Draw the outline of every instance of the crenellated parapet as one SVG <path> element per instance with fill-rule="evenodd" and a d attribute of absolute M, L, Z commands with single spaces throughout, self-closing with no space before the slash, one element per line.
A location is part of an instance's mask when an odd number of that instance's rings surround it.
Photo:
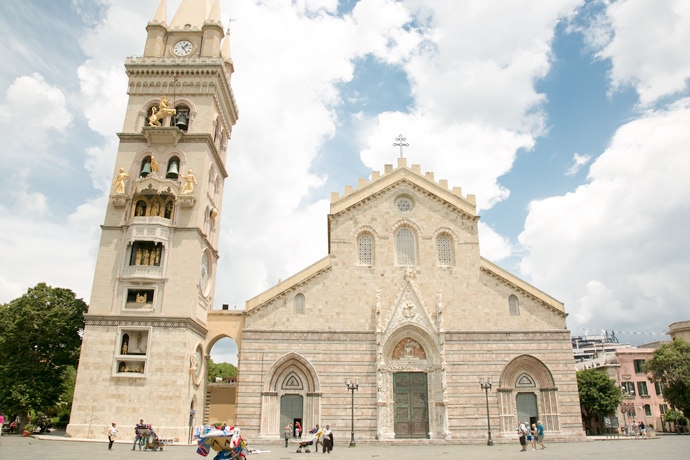
<path fill-rule="evenodd" d="M 398 158 L 397 168 L 390 164 L 384 165 L 384 172 L 372 171 L 370 180 L 359 178 L 356 188 L 347 184 L 342 195 L 337 192 L 331 192 L 331 214 L 335 215 L 346 209 L 365 203 L 392 187 L 401 187 L 400 179 L 408 186 L 423 194 L 457 208 L 470 219 L 474 220 L 478 219 L 476 211 L 476 196 L 472 194 L 463 195 L 461 187 L 449 188 L 447 179 L 443 179 L 436 181 L 433 172 L 422 172 L 420 165 L 412 165 L 408 167 L 406 158 Z"/>

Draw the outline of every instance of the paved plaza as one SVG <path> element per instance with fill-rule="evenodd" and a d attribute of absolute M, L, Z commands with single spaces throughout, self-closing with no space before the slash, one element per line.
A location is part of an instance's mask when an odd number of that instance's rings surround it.
<path fill-rule="evenodd" d="M 346 444 L 337 444 L 332 454 L 314 453 L 296 453 L 292 446 L 286 449 L 283 445 L 257 445 L 248 440 L 250 447 L 268 452 L 247 455 L 249 460 L 288 460 L 293 459 L 306 460 L 316 456 L 334 459 L 412 460 L 421 459 L 446 460 L 457 459 L 499 459 L 503 460 L 520 459 L 590 459 L 596 457 L 604 459 L 650 459 L 659 460 L 688 458 L 690 450 L 690 436 L 670 435 L 661 435 L 654 439 L 629 439 L 607 440 L 600 438 L 589 438 L 580 442 L 568 443 L 546 443 L 548 449 L 522 452 L 517 441 L 513 444 L 479 445 L 440 445 L 388 446 L 361 444 L 349 449 Z M 34 460 L 109 459 L 190 460 L 201 459 L 194 446 L 184 445 L 166 446 L 162 452 L 131 451 L 131 441 L 120 439 L 114 446 L 112 451 L 107 451 L 107 441 L 85 441 L 69 440 L 58 435 L 31 437 L 3 436 L 0 448 L 0 459 L 16 460 L 29 459 Z M 211 460 L 213 455 L 206 457 Z"/>

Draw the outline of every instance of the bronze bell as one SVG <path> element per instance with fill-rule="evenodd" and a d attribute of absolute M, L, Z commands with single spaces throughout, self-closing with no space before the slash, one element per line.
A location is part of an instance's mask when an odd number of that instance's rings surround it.
<path fill-rule="evenodd" d="M 140 176 L 144 177 L 149 176 L 147 175 L 151 173 L 151 166 L 150 162 L 146 162 L 143 167 L 140 173 Z"/>
<path fill-rule="evenodd" d="M 187 131 L 188 125 L 188 116 L 186 112 L 180 112 L 177 117 L 176 121 L 175 126 L 183 131 Z"/>
<path fill-rule="evenodd" d="M 171 179 L 177 179 L 178 177 L 179 172 L 178 167 L 178 163 L 176 162 L 172 162 L 169 166 L 166 174 L 166 178 Z"/>

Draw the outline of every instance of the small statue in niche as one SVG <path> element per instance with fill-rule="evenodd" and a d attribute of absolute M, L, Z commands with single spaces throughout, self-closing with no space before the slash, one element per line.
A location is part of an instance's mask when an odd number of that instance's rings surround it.
<path fill-rule="evenodd" d="M 158 217 L 160 212 L 160 204 L 157 200 L 155 201 L 154 201 L 152 205 L 151 216 Z"/>
<path fill-rule="evenodd" d="M 147 294 L 145 293 L 137 293 L 136 296 L 136 303 L 146 303 L 147 299 Z M 137 340 L 140 341 L 140 337 L 139 335 Z"/>
<path fill-rule="evenodd" d="M 181 174 L 180 173 L 180 177 L 184 179 L 185 182 L 180 193 L 181 195 L 190 194 L 194 191 L 194 187 L 197 183 L 197 182 L 193 174 L 191 169 L 189 169 L 186 176 Z"/>
<path fill-rule="evenodd" d="M 126 178 L 130 177 L 130 174 L 125 173 L 124 168 L 120 168 L 115 180 L 113 183 L 114 187 L 114 193 L 119 194 L 125 194 L 125 182 Z"/>
<path fill-rule="evenodd" d="M 122 355 L 126 355 L 127 353 L 128 346 L 127 343 L 123 343 L 122 347 L 121 352 Z"/>
<path fill-rule="evenodd" d="M 170 219 L 172 214 L 173 207 L 173 203 L 169 201 L 165 206 L 164 217 L 165 218 Z"/>
<path fill-rule="evenodd" d="M 161 123 L 160 121 L 169 116 L 175 115 L 176 111 L 175 109 L 169 109 L 169 100 L 167 96 L 163 96 L 160 101 L 158 108 L 154 107 L 152 109 L 152 113 L 149 119 L 149 126 L 154 127 L 160 127 Z"/>
<path fill-rule="evenodd" d="M 139 200 L 136 205 L 135 212 L 135 216 L 145 216 L 146 210 L 146 204 L 143 200 Z"/>

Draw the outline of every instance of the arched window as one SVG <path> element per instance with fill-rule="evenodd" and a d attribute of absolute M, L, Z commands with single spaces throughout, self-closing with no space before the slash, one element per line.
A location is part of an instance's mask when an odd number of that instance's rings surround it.
<path fill-rule="evenodd" d="M 396 264 L 404 266 L 409 265 L 416 265 L 416 245 L 415 236 L 411 229 L 404 227 L 398 230 L 395 235 L 396 257 Z"/>
<path fill-rule="evenodd" d="M 519 315 L 519 311 L 518 300 L 516 296 L 514 295 L 510 295 L 508 301 L 509 299 L 509 308 L 510 314 L 511 316 L 515 316 Z"/>
<path fill-rule="evenodd" d="M 304 314 L 305 312 L 305 296 L 302 294 L 297 294 L 294 299 L 294 305 L 295 313 L 298 314 Z"/>
<path fill-rule="evenodd" d="M 147 202 L 143 199 L 139 199 L 138 201 L 137 199 L 135 206 L 132 211 L 133 213 L 133 217 L 142 217 L 146 216 L 147 204 Z"/>
<path fill-rule="evenodd" d="M 450 266 L 454 265 L 454 256 L 453 252 L 452 241 L 450 237 L 446 234 L 443 234 L 437 237 L 437 246 L 438 264 L 441 266 Z"/>
<path fill-rule="evenodd" d="M 373 265 L 373 242 L 372 238 L 370 234 L 365 233 L 360 235 L 357 241 L 358 251 L 358 259 L 360 265 Z"/>
<path fill-rule="evenodd" d="M 129 265 L 141 265 L 160 266 L 161 263 L 163 244 L 147 241 L 135 241 L 132 246 Z"/>

